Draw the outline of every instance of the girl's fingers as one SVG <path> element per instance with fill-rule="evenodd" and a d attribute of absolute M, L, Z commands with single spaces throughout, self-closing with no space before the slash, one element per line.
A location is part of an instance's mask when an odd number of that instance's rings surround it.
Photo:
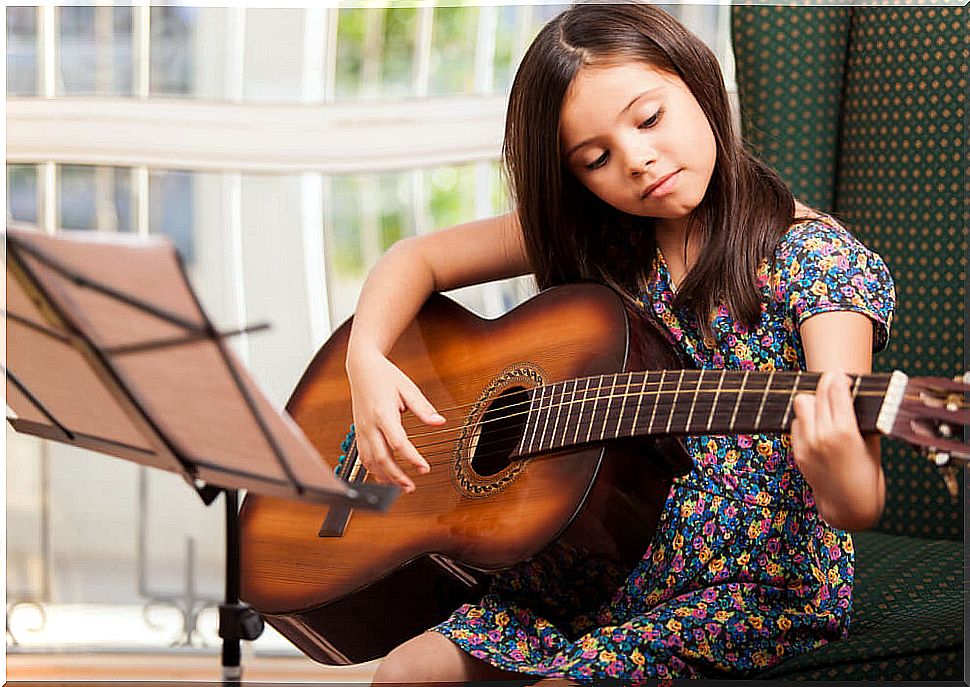
<path fill-rule="evenodd" d="M 849 377 L 845 373 L 833 373 L 833 378 L 828 394 L 828 402 L 834 426 L 844 431 L 851 431 L 857 427 L 851 392 Z"/>
<path fill-rule="evenodd" d="M 427 461 L 423 458 L 411 442 L 399 421 L 388 425 L 385 429 L 385 435 L 387 439 L 387 443 L 394 454 L 406 460 L 415 466 L 420 472 L 425 473 L 430 472 L 430 466 Z"/>
<path fill-rule="evenodd" d="M 368 470 L 378 481 L 389 482 L 396 484 L 406 491 L 414 491 L 414 484 L 397 464 L 393 457 L 392 451 L 387 442 L 383 431 L 379 429 L 370 434 L 366 443 L 369 458 L 363 461 Z"/>
<path fill-rule="evenodd" d="M 832 392 L 833 380 L 832 373 L 826 371 L 821 374 L 816 388 L 814 408 L 815 412 L 815 425 L 817 434 L 824 435 L 831 426 L 833 421 L 830 397 Z"/>
<path fill-rule="evenodd" d="M 815 442 L 816 430 L 816 399 L 812 396 L 808 394 L 797 394 L 793 403 L 795 418 L 793 421 L 793 440 L 796 433 L 796 429 L 795 425 L 797 424 L 797 433 L 800 439 L 799 443 L 807 448 L 813 446 Z"/>
<path fill-rule="evenodd" d="M 417 387 L 412 384 L 406 386 L 400 390 L 400 394 L 405 406 L 419 419 L 426 424 L 435 425 L 439 425 L 445 423 L 446 419 L 438 413 L 434 407 L 424 396 Z"/>

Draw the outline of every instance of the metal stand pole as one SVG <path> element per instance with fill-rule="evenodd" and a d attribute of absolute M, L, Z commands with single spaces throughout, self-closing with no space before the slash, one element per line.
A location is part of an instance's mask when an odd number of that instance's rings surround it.
<path fill-rule="evenodd" d="M 240 533 L 238 507 L 238 490 L 224 490 L 226 505 L 226 564 L 225 603 L 219 606 L 219 635 L 223 640 L 221 661 L 222 669 L 222 678 L 224 683 L 239 683 L 242 677 L 240 639 L 253 641 L 260 636 L 264 628 L 264 621 L 258 613 L 239 601 L 240 583 Z"/>

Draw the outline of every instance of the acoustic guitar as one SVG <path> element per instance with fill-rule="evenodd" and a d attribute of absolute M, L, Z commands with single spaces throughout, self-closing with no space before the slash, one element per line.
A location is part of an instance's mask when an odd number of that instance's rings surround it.
<path fill-rule="evenodd" d="M 441 427 L 424 425 L 408 412 L 402 417 L 410 438 L 432 467 L 427 475 L 405 467 L 417 491 L 400 496 L 386 514 L 358 511 L 248 494 L 241 510 L 242 598 L 307 655 L 326 664 L 346 664 L 372 660 L 447 617 L 455 607 L 482 595 L 488 574 L 563 546 L 632 569 L 647 547 L 674 476 L 688 472 L 693 465 L 676 436 L 691 434 L 728 434 L 789 431 L 795 394 L 814 390 L 819 374 L 688 369 L 652 319 L 629 307 L 608 287 L 588 283 L 549 288 L 497 320 L 481 319 L 442 295 L 432 296 L 389 354 L 447 420 Z M 937 464 L 951 466 L 970 457 L 966 437 L 968 379 L 911 378 L 895 373 L 853 376 L 852 393 L 860 430 L 894 436 L 927 449 Z M 352 422 L 350 391 L 344 368 L 350 320 L 337 329 L 309 365 L 286 408 L 324 458 L 351 484 L 369 479 L 347 434 Z"/>

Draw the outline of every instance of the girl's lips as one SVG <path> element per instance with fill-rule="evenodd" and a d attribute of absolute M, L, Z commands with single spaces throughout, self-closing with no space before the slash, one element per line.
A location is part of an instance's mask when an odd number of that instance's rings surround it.
<path fill-rule="evenodd" d="M 646 188 L 641 197 L 642 199 L 651 198 L 659 198 L 667 195 L 673 191 L 676 185 L 677 179 L 681 170 L 677 170 L 661 178 L 657 182 Z"/>

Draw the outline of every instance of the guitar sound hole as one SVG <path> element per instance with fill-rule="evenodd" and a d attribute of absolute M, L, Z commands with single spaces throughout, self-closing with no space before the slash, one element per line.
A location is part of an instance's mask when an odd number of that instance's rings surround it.
<path fill-rule="evenodd" d="M 521 440 L 528 415 L 529 399 L 525 387 L 509 387 L 499 394 L 481 417 L 478 435 L 471 460 L 471 468 L 479 475 L 485 477 L 499 473 L 511 464 L 510 455 Z"/>

